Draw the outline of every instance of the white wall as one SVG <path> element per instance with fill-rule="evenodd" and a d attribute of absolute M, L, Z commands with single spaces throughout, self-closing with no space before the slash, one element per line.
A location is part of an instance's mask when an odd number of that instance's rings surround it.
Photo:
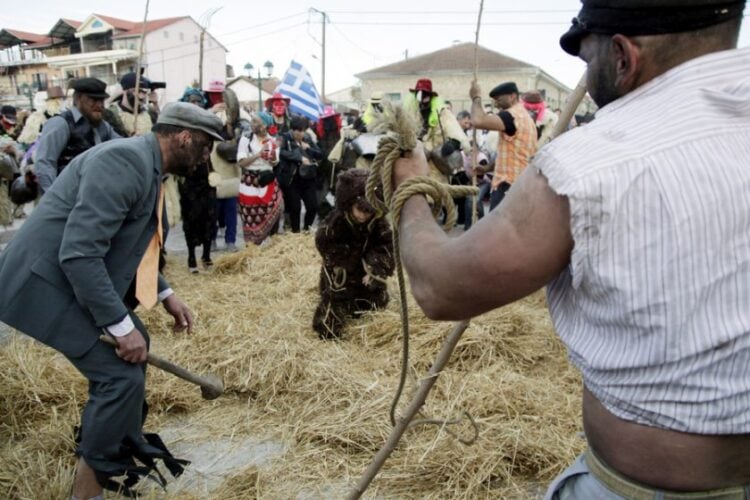
<path fill-rule="evenodd" d="M 143 60 L 148 64 L 145 74 L 151 80 L 168 82 L 166 91 L 160 91 L 162 104 L 174 101 L 181 97 L 186 87 L 199 78 L 199 54 L 200 26 L 189 17 L 146 35 Z M 205 87 L 210 79 L 226 81 L 226 50 L 207 32 L 204 41 L 203 80 Z"/>
<path fill-rule="evenodd" d="M 247 102 L 252 105 L 253 109 L 257 109 L 258 103 L 258 87 L 242 79 L 238 79 L 231 84 L 230 87 L 236 94 L 240 102 Z M 267 98 L 272 96 L 265 91 L 261 91 L 262 100 L 264 103 Z"/>

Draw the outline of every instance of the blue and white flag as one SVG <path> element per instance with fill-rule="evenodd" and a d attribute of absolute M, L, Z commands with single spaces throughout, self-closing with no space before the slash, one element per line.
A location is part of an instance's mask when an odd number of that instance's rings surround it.
<path fill-rule="evenodd" d="M 275 90 L 291 100 L 289 107 L 290 112 L 302 115 L 313 121 L 317 121 L 322 113 L 323 108 L 320 97 L 309 72 L 299 63 L 292 61 L 281 82 Z"/>

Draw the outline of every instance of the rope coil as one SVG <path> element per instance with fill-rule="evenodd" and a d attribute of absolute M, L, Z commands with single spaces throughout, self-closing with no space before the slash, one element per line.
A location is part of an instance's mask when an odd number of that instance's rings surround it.
<path fill-rule="evenodd" d="M 410 197 L 417 195 L 424 195 L 430 200 L 432 215 L 437 218 L 445 211 L 445 220 L 442 226 L 445 231 L 452 229 L 457 219 L 457 213 L 454 199 L 474 195 L 479 191 L 475 186 L 453 186 L 425 176 L 414 177 L 403 182 L 395 192 L 392 185 L 393 171 L 396 161 L 417 147 L 418 118 L 410 114 L 402 108 L 385 103 L 383 111 L 375 113 L 373 130 L 376 134 L 385 132 L 379 142 L 377 152 L 372 164 L 366 185 L 366 197 L 369 203 L 375 207 L 378 217 L 390 213 L 393 229 L 393 248 L 400 296 L 402 327 L 402 367 L 399 385 L 390 410 L 390 419 L 392 427 L 396 425 L 396 408 L 400 400 L 406 382 L 409 354 L 409 324 L 407 298 L 400 252 L 399 225 L 403 206 Z M 413 425 L 426 424 L 446 425 L 457 422 L 461 419 L 448 421 L 433 419 L 423 419 L 412 423 Z M 470 440 L 458 439 L 465 444 L 473 443 L 479 431 L 473 418 L 468 417 L 474 428 L 474 438 Z M 383 200 L 376 195 L 382 185 Z"/>

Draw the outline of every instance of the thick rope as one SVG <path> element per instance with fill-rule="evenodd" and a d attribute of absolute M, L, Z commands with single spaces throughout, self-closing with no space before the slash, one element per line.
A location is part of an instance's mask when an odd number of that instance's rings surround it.
<path fill-rule="evenodd" d="M 417 120 L 403 109 L 386 104 L 385 110 L 375 116 L 375 130 L 388 131 L 381 139 L 366 183 L 366 198 L 375 207 L 379 217 L 390 212 L 393 228 L 393 244 L 400 298 L 402 326 L 402 366 L 398 388 L 390 409 L 390 419 L 392 426 L 396 426 L 396 410 L 405 386 L 409 361 L 409 322 L 406 290 L 400 251 L 399 226 L 402 207 L 408 199 L 416 195 L 425 195 L 431 202 L 433 216 L 438 217 L 444 209 L 446 215 L 443 228 L 447 231 L 453 228 L 458 217 L 453 199 L 477 194 L 477 188 L 469 186 L 452 186 L 428 177 L 417 177 L 409 179 L 400 185 L 394 194 L 392 182 L 393 169 L 397 160 L 405 153 L 413 150 L 417 144 Z M 378 186 L 382 186 L 383 200 L 377 197 Z M 414 423 L 437 423 L 441 425 L 446 423 L 433 420 Z"/>

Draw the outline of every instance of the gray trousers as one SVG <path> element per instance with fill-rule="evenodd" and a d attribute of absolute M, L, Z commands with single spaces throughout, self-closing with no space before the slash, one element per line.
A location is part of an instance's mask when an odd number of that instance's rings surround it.
<path fill-rule="evenodd" d="M 90 466 L 100 475 L 122 474 L 132 463 L 132 456 L 123 449 L 123 443 L 131 440 L 136 443 L 143 441 L 142 428 L 146 413 L 145 400 L 145 380 L 146 364 L 135 364 L 127 362 L 118 357 L 113 346 L 98 341 L 95 346 L 79 358 L 67 358 L 89 380 L 89 399 L 82 413 L 78 444 L 76 454 L 83 457 Z M 148 345 L 149 339 L 145 327 L 136 315 L 131 312 L 131 317 L 136 327 L 144 336 Z"/>

